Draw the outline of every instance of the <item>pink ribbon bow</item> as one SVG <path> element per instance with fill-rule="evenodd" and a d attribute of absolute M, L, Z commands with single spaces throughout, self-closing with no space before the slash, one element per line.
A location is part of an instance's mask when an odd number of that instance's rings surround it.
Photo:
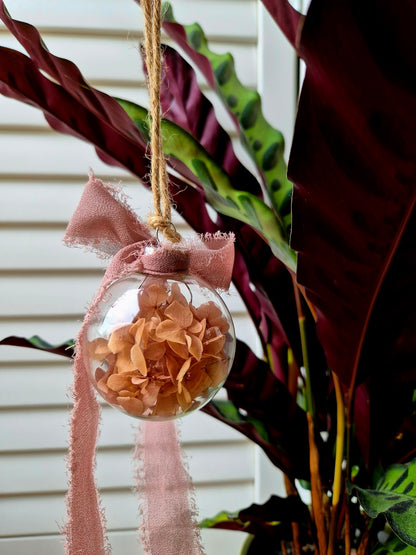
<path fill-rule="evenodd" d="M 199 277 L 216 289 L 229 289 L 234 259 L 234 235 L 217 234 L 182 242 L 179 246 L 165 246 L 156 249 L 152 256 L 145 247 L 156 243 L 149 228 L 139 221 L 118 190 L 97 179 L 91 174 L 78 206 L 67 228 L 64 241 L 68 246 L 86 246 L 102 257 L 113 257 L 78 334 L 75 360 L 73 389 L 74 407 L 72 412 L 68 466 L 70 473 L 70 482 L 67 498 L 67 521 L 64 531 L 66 538 L 66 554 L 102 555 L 111 552 L 105 530 L 105 520 L 94 476 L 95 452 L 100 414 L 100 410 L 82 353 L 86 340 L 86 333 L 97 305 L 102 298 L 107 286 L 115 279 L 132 272 L 168 273 L 185 265 L 189 274 Z M 193 498 L 193 487 L 185 468 L 174 421 L 160 422 L 145 422 L 142 428 L 142 435 L 135 448 L 140 467 L 137 476 L 137 489 L 141 496 L 141 537 L 145 553 L 155 555 L 175 555 L 182 553 L 197 555 L 203 554 Z"/>

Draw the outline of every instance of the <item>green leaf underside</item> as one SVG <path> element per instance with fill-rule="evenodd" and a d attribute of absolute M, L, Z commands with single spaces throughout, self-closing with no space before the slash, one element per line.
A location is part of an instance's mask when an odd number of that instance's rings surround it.
<path fill-rule="evenodd" d="M 230 401 L 224 401 L 220 400 L 218 401 L 212 401 L 212 402 L 221 415 L 230 420 L 236 423 L 241 422 L 247 422 L 253 425 L 256 430 L 262 438 L 266 441 L 270 443 L 270 438 L 264 425 L 261 421 L 252 417 L 248 416 L 246 417 L 241 414 L 236 406 Z"/>
<path fill-rule="evenodd" d="M 217 164 L 203 147 L 188 133 L 179 126 L 163 118 L 161 126 L 163 139 L 163 150 L 166 155 L 183 163 L 202 185 L 207 199 L 214 209 L 221 213 L 247 223 L 257 230 L 268 242 L 274 254 L 293 271 L 296 265 L 294 253 L 289 248 L 283 232 L 273 210 L 257 197 L 244 191 L 235 190 L 232 186 L 226 172 Z M 132 102 L 117 98 L 118 102 L 136 124 L 140 132 L 147 142 L 149 135 L 148 123 L 149 119 L 148 110 Z"/>
<path fill-rule="evenodd" d="M 242 531 L 254 534 L 272 534 L 276 532 L 283 523 L 304 522 L 308 519 L 308 510 L 298 497 L 291 496 L 283 498 L 273 495 L 266 502 L 260 505 L 255 503 L 246 508 L 239 511 L 233 512 L 222 511 L 213 517 L 204 519 L 199 526 L 205 528 L 217 528 Z"/>
<path fill-rule="evenodd" d="M 209 49 L 207 39 L 200 25 L 195 23 L 190 25 L 183 25 L 189 47 L 207 58 L 210 63 L 215 81 L 217 93 L 226 107 L 235 117 L 238 121 L 242 143 L 257 166 L 264 179 L 272 203 L 283 223 L 284 228 L 288 231 L 291 221 L 291 200 L 292 184 L 286 177 L 287 170 L 283 155 L 284 151 L 284 138 L 280 131 L 273 128 L 264 118 L 261 107 L 261 98 L 257 91 L 251 90 L 242 85 L 236 74 L 233 56 L 229 53 L 221 54 L 214 53 Z M 176 23 L 171 5 L 167 2 L 164 6 L 165 21 Z"/>
<path fill-rule="evenodd" d="M 400 539 L 407 544 L 416 548 L 416 458 L 412 462 L 407 465 L 393 465 L 388 468 L 384 475 L 379 481 L 375 489 L 363 489 L 356 486 L 350 486 L 350 489 L 355 490 L 360 503 L 364 510 L 371 518 L 375 518 L 380 514 L 384 514 L 391 528 Z"/>
<path fill-rule="evenodd" d="M 393 555 L 399 553 L 402 555 L 416 555 L 416 548 L 410 546 L 404 543 L 397 538 L 393 533 L 385 544 L 377 544 L 373 550 L 371 551 L 371 555 Z"/>

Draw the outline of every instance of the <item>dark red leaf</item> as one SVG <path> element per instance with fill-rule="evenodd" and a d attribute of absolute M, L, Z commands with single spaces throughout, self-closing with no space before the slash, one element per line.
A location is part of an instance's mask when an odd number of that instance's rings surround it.
<path fill-rule="evenodd" d="M 323 0 L 312 2 L 303 27 L 299 50 L 306 63 L 307 69 L 301 96 L 288 172 L 294 184 L 292 247 L 299 252 L 298 274 L 318 312 L 318 333 L 331 367 L 347 385 L 353 382 L 364 350 L 365 362 L 361 364 L 361 377 L 377 371 L 380 351 L 387 354 L 382 342 L 388 330 L 393 331 L 396 346 L 414 308 L 415 295 L 405 283 L 414 284 L 416 273 L 412 265 L 404 277 L 402 261 L 414 260 L 413 246 L 403 239 L 412 217 L 416 196 L 416 97 L 409 76 L 415 74 L 416 47 L 413 24 L 415 13 L 414 3 L 408 0 L 397 6 L 385 0 L 371 5 L 357 1 L 345 0 L 336 3 Z M 389 372 L 399 371 L 394 362 Z M 388 311 L 394 304 L 397 308 L 392 314 Z"/>
<path fill-rule="evenodd" d="M 0 0 L 0 18 L 9 30 L 22 45 L 28 53 L 35 66 L 45 72 L 58 83 L 83 106 L 112 128 L 118 129 L 119 133 L 143 145 L 143 141 L 135 125 L 122 108 L 106 94 L 89 86 L 76 65 L 72 62 L 54 55 L 48 51 L 43 40 L 35 27 L 27 23 L 15 20 L 7 13 L 3 0 Z"/>
<path fill-rule="evenodd" d="M 68 133 L 85 140 L 94 145 L 98 153 L 112 164 L 119 165 L 128 169 L 138 176 L 144 176 L 147 172 L 147 168 L 143 154 L 145 145 L 137 129 L 135 138 L 128 136 L 110 123 L 105 116 L 112 112 L 113 106 L 118 106 L 117 102 L 108 96 L 104 113 L 99 117 L 92 113 L 62 87 L 48 80 L 28 57 L 12 49 L 0 47 L 0 93 L 31 105 L 43 111 L 46 118 L 51 127 L 61 132 Z M 130 118 L 125 114 L 126 120 Z"/>
<path fill-rule="evenodd" d="M 23 337 L 14 336 L 10 336 L 0 340 L 0 345 L 5 345 L 29 348 L 46 351 L 52 354 L 55 354 L 69 358 L 72 358 L 74 354 L 74 344 L 73 340 L 69 340 L 61 344 L 53 345 L 47 342 L 38 336 L 34 336 L 28 339 Z"/>

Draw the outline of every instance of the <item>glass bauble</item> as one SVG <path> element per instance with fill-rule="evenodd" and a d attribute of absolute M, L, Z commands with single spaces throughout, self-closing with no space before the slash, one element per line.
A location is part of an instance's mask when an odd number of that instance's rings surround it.
<path fill-rule="evenodd" d="M 111 405 L 131 416 L 144 419 L 161 420 L 173 419 L 195 411 L 208 403 L 223 385 L 230 370 L 235 352 L 235 333 L 230 313 L 218 293 L 202 280 L 185 274 L 156 276 L 135 273 L 116 280 L 106 290 L 87 331 L 87 344 L 84 349 L 84 354 L 93 384 L 102 397 Z"/>

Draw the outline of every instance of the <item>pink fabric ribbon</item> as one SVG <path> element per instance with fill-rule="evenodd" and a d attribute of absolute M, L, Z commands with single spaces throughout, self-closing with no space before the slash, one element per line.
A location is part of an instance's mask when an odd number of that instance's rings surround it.
<path fill-rule="evenodd" d="M 82 353 L 86 340 L 86 333 L 97 305 L 102 298 L 107 286 L 115 279 L 132 272 L 168 273 L 186 262 L 189 274 L 197 276 L 216 289 L 229 289 L 234 259 L 234 235 L 217 234 L 182 242 L 179 246 L 163 246 L 150 255 L 145 250 L 146 246 L 155 245 L 155 241 L 148 227 L 139 221 L 118 189 L 103 183 L 91 174 L 78 206 L 67 228 L 64 241 L 68 246 L 85 246 L 102 257 L 113 257 L 78 334 L 75 360 L 73 389 L 74 407 L 72 413 L 68 463 L 70 482 L 67 497 L 67 521 L 64 531 L 66 538 L 65 550 L 69 554 L 103 555 L 110 552 L 105 529 L 105 520 L 94 475 L 95 452 L 100 414 L 100 410 Z M 141 536 L 145 553 L 153 555 L 198 555 L 203 552 L 196 520 L 192 484 L 183 464 L 183 458 L 174 421 L 161 422 L 144 422 L 136 450 L 140 466 L 136 488 L 140 492 L 142 517 Z"/>

